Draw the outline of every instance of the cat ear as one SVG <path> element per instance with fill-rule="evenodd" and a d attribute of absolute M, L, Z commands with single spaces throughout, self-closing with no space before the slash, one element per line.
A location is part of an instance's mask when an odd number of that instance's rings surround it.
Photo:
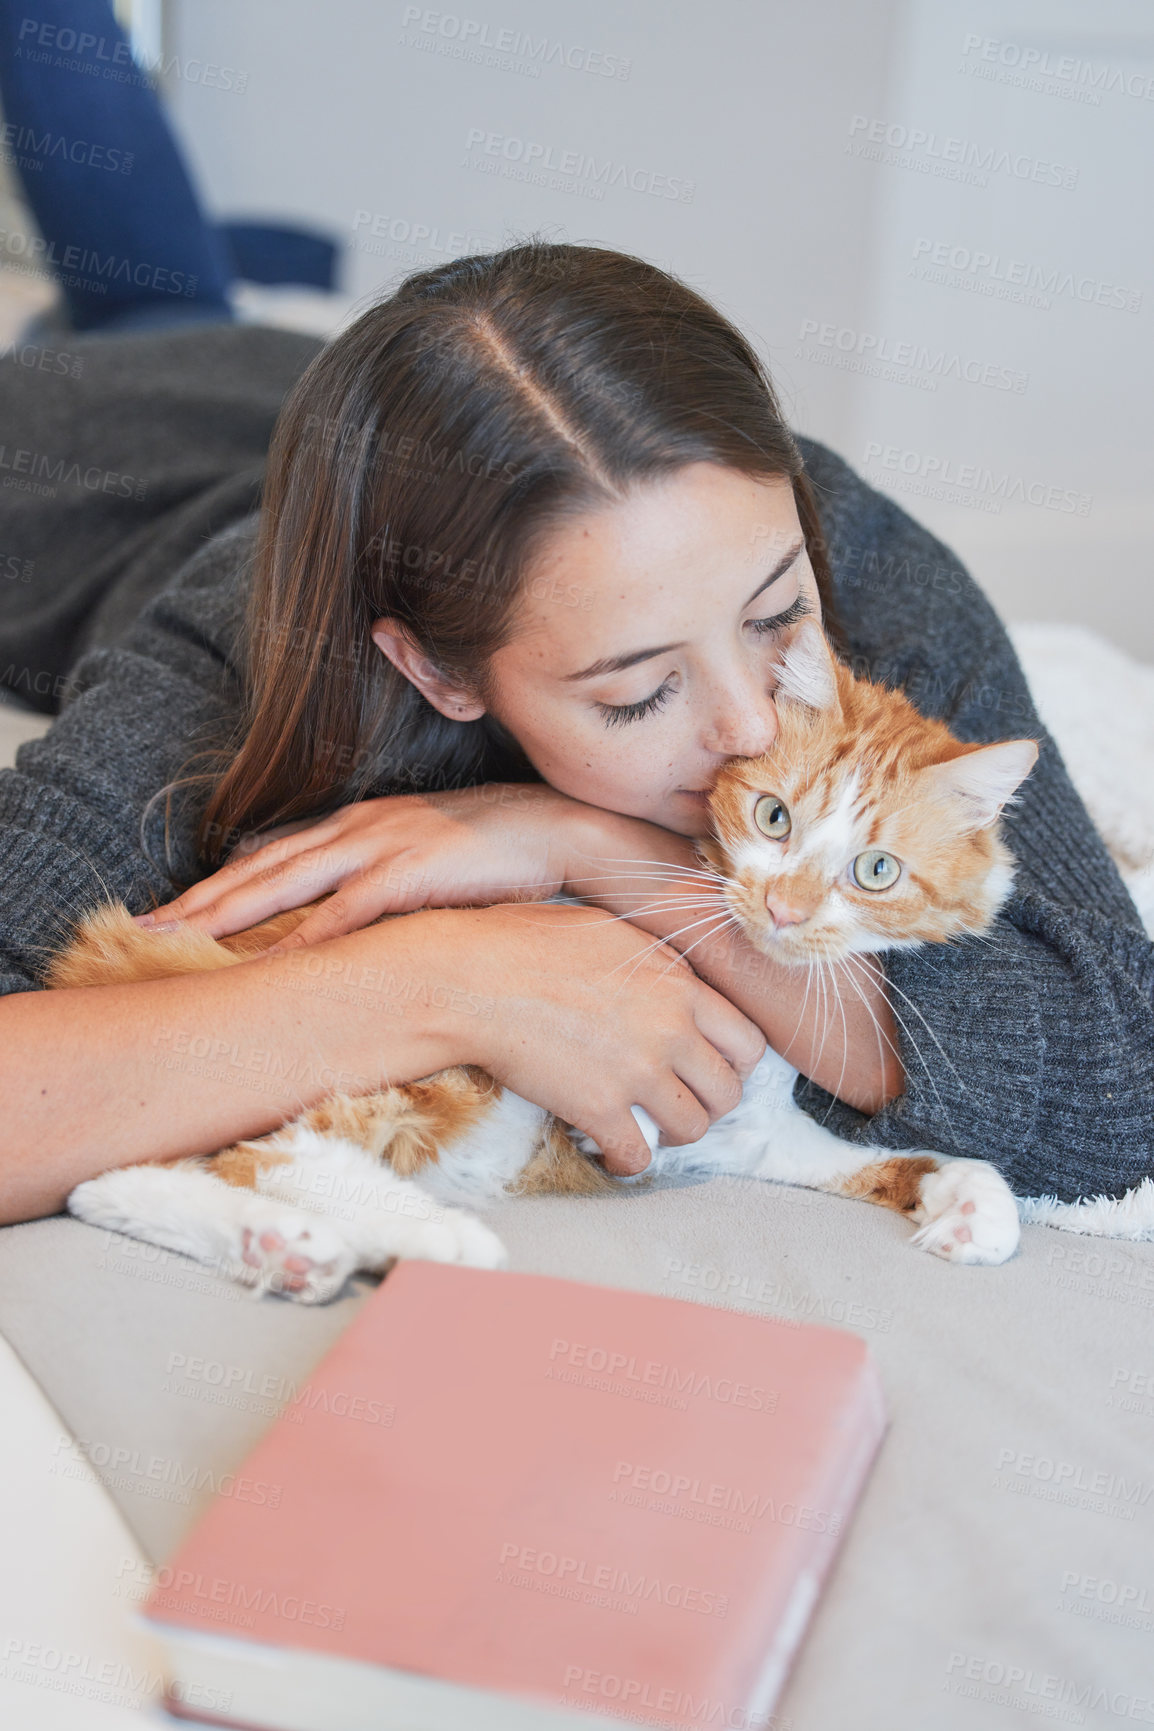
<path fill-rule="evenodd" d="M 931 798 L 944 800 L 949 803 L 963 831 L 980 830 L 992 824 L 1006 803 L 1017 803 L 1012 796 L 1031 771 L 1038 757 L 1038 744 L 1030 739 L 1017 739 L 977 748 L 942 763 L 922 770 L 919 775 Z"/>
<path fill-rule="evenodd" d="M 776 669 L 777 681 L 775 700 L 783 698 L 820 710 L 832 710 L 840 707 L 834 661 L 823 631 L 815 619 L 807 618 L 799 624 Z"/>

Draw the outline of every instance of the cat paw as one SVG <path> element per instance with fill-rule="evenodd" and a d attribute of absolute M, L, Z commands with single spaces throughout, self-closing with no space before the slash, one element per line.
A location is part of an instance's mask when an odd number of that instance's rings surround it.
<path fill-rule="evenodd" d="M 1006 1181 L 994 1167 L 983 1161 L 951 1160 L 921 1179 L 919 1205 L 911 1217 L 921 1225 L 911 1240 L 913 1246 L 956 1263 L 995 1265 L 1005 1262 L 1016 1250 L 1021 1232 L 1017 1203 Z"/>
<path fill-rule="evenodd" d="M 500 1239 L 476 1217 L 466 1211 L 444 1207 L 436 1220 L 414 1220 L 390 1224 L 374 1259 L 375 1266 L 380 1268 L 397 1259 L 407 1258 L 433 1261 L 487 1269 L 499 1269 L 507 1265 L 507 1253 Z"/>
<path fill-rule="evenodd" d="M 290 1211 L 265 1211 L 242 1229 L 235 1270 L 241 1280 L 254 1287 L 256 1293 L 275 1292 L 303 1303 L 323 1303 L 334 1297 L 357 1266 L 357 1256 L 337 1231 L 324 1220 L 311 1217 L 304 1219 Z"/>

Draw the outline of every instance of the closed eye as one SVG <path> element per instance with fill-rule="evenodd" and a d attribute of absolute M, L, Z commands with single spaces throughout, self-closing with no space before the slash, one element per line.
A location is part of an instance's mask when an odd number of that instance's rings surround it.
<path fill-rule="evenodd" d="M 777 632 L 795 623 L 812 612 L 811 604 L 804 595 L 799 594 L 793 603 L 781 613 L 769 618 L 748 621 L 749 627 L 760 634 Z"/>
<path fill-rule="evenodd" d="M 671 682 L 667 680 L 651 696 L 632 704 L 616 706 L 598 702 L 596 706 L 608 726 L 617 726 L 638 720 L 660 708 L 667 700 L 673 689 Z"/>
<path fill-rule="evenodd" d="M 661 708 L 675 689 L 668 679 L 649 696 L 635 703 L 626 705 L 611 705 L 599 702 L 595 705 L 608 727 L 621 726 L 641 719 Z M 746 622 L 758 635 L 772 635 L 785 629 L 811 614 L 813 610 L 807 598 L 800 594 L 787 609 L 772 617 Z"/>

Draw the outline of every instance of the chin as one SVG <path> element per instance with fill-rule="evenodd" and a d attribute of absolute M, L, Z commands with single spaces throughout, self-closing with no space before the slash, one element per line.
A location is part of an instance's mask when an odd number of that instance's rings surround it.
<path fill-rule="evenodd" d="M 745 925 L 744 930 L 753 947 L 784 967 L 800 970 L 808 969 L 815 964 L 819 966 L 841 961 L 848 952 L 845 944 L 775 936 L 761 927 L 755 931 Z"/>

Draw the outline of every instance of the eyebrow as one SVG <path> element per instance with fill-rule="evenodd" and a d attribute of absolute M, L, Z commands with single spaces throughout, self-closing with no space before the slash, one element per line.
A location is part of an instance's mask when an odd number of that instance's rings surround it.
<path fill-rule="evenodd" d="M 673 643 L 660 646 L 638 650 L 600 659 L 579 671 L 563 676 L 564 682 L 576 682 L 625 669 L 683 647 L 685 643 Z M 800 539 L 787 551 L 744 604 L 746 608 L 790 568 L 801 554 L 804 542 Z"/>

